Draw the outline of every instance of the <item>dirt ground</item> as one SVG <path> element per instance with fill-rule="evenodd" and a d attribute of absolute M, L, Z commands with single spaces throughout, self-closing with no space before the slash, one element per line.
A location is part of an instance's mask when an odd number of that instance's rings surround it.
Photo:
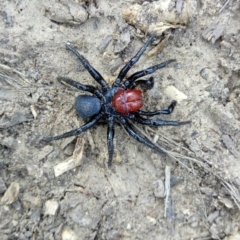
<path fill-rule="evenodd" d="M 99 0 L 79 1 L 55 0 L 44 1 L 30 0 L 1 1 L 0 44 L 1 63 L 0 68 L 0 200 L 0 239 L 62 239 L 66 240 L 97 239 L 214 239 L 235 240 L 240 239 L 240 80 L 240 2 L 223 0 L 190 1 L 176 0 L 154 1 L 128 0 L 109 1 Z M 191 121 L 191 124 L 178 127 L 148 127 L 134 123 L 135 130 L 162 147 L 170 154 L 166 157 L 141 144 L 129 136 L 121 125 L 115 125 L 115 152 L 112 168 L 107 168 L 107 126 L 102 122 L 81 135 L 49 143 L 41 142 L 44 137 L 55 136 L 79 127 L 84 124 L 84 120 L 76 116 L 73 99 L 80 94 L 78 90 L 57 81 L 57 76 L 65 76 L 85 84 L 97 85 L 72 52 L 66 50 L 66 43 L 70 42 L 102 75 L 111 84 L 121 69 L 141 47 L 154 30 L 158 35 L 138 62 L 133 66 L 128 75 L 169 59 L 177 59 L 174 63 L 152 74 L 155 80 L 154 88 L 144 92 L 144 110 L 166 109 L 174 98 L 178 103 L 172 115 L 160 116 L 166 120 Z"/>

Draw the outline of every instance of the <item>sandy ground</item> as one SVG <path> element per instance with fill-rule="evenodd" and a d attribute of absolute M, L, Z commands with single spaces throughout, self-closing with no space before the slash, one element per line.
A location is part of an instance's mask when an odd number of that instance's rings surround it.
<path fill-rule="evenodd" d="M 240 167 L 240 77 L 240 14 L 239 1 L 142 1 L 133 0 L 57 1 L 20 0 L 16 1 L 1 1 L 0 44 L 1 63 L 0 68 L 0 199 L 0 233 L 1 239 L 146 239 L 240 239 L 239 209 Z M 162 117 L 166 120 L 191 120 L 191 124 L 178 127 L 151 128 L 136 124 L 137 130 L 168 151 L 170 156 L 165 157 L 142 145 L 129 136 L 121 125 L 117 125 L 115 132 L 115 153 L 112 169 L 107 167 L 106 125 L 101 123 L 79 136 L 43 144 L 41 138 L 58 135 L 81 126 L 85 121 L 76 115 L 73 105 L 75 97 L 79 95 L 78 91 L 57 81 L 57 76 L 65 76 L 85 84 L 97 85 L 75 56 L 65 48 L 65 44 L 69 42 L 84 55 L 110 84 L 115 79 L 119 71 L 146 41 L 152 31 L 157 31 L 157 38 L 131 70 L 130 74 L 169 59 L 177 59 L 175 63 L 154 73 L 155 85 L 151 91 L 144 91 L 144 110 L 165 109 L 174 98 L 179 103 L 172 114 Z M 60 167 L 63 173 L 56 174 Z M 74 162 L 70 168 L 68 162 Z"/>

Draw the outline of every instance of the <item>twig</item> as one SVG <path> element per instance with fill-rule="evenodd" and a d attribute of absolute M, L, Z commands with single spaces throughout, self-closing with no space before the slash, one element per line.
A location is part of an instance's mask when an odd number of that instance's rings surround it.
<path fill-rule="evenodd" d="M 190 162 L 195 162 L 198 166 L 203 168 L 206 171 L 210 173 L 214 176 L 219 180 L 221 181 L 221 183 L 227 190 L 230 194 L 234 200 L 234 201 L 239 209 L 240 211 L 240 196 L 234 185 L 226 181 L 220 176 L 212 171 L 209 167 L 211 167 L 212 163 L 204 159 L 202 161 L 195 158 L 190 157 L 180 154 L 176 152 L 170 151 L 161 146 L 160 147 L 157 143 L 153 143 L 156 145 L 164 151 L 167 152 L 168 156 L 176 161 L 177 161 L 185 168 L 195 176 L 197 177 L 196 173 L 192 170 L 185 164 L 180 160 L 186 160 Z M 159 134 L 159 135 L 161 139 L 158 140 L 162 143 L 163 143 L 169 147 L 173 148 L 177 146 L 181 149 L 186 151 L 186 153 L 191 153 L 193 152 L 188 149 L 184 147 L 183 147 L 172 139 L 166 138 L 168 137 L 161 135 L 163 134 Z M 147 138 L 152 141 L 152 140 L 143 130 L 136 126 L 136 125 L 132 124 L 137 130 Z M 156 132 L 150 128 L 147 129 L 149 129 L 154 133 Z"/>
<path fill-rule="evenodd" d="M 169 214 L 170 202 L 170 186 L 171 188 L 170 184 L 171 172 L 171 168 L 170 166 L 166 166 L 165 169 L 165 209 L 164 216 L 165 218 L 169 218 Z"/>
<path fill-rule="evenodd" d="M 227 0 L 227 1 L 219 11 L 220 14 L 222 11 L 227 5 L 230 1 L 231 0 Z"/>

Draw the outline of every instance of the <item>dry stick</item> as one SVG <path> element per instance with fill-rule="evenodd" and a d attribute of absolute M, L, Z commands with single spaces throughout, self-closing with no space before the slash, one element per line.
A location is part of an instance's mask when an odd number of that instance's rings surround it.
<path fill-rule="evenodd" d="M 230 184 L 224 180 L 220 177 L 219 177 L 221 181 L 223 186 L 228 190 L 233 199 L 235 203 L 238 207 L 240 210 L 240 206 L 239 204 L 240 200 L 240 196 L 237 189 L 236 190 L 235 186 Z"/>
<path fill-rule="evenodd" d="M 71 170 L 82 164 L 82 160 L 84 147 L 85 142 L 84 138 L 77 138 L 77 140 L 74 151 L 73 150 L 73 155 L 66 159 L 62 162 L 61 162 L 54 166 L 54 171 L 56 178 L 67 171 Z"/>
<path fill-rule="evenodd" d="M 162 147 L 161 148 L 165 151 L 166 151 L 168 155 L 172 158 L 177 161 L 196 177 L 197 177 L 193 167 L 192 162 L 194 162 L 203 167 L 206 171 L 210 172 L 214 176 L 221 181 L 221 183 L 229 192 L 237 206 L 240 210 L 239 201 L 240 203 L 240 196 L 234 186 L 223 180 L 218 174 L 214 173 L 202 162 L 194 158 L 181 155 L 181 154 L 174 152 L 168 151 Z M 171 143 L 172 147 L 178 146 L 185 150 L 189 153 L 190 152 L 187 148 L 182 147 L 173 140 L 161 135 L 160 135 L 162 139 L 166 142 L 167 142 Z M 170 192 L 168 198 L 166 193 L 165 213 L 164 215 L 166 218 L 168 209 L 171 210 L 171 203 Z M 189 161 L 191 165 L 192 170 L 189 168 L 182 162 L 178 159 L 184 159 Z M 133 124 L 135 128 L 139 131 L 146 137 L 150 140 L 152 140 L 148 135 L 136 126 Z M 203 198 L 202 201 L 204 208 L 204 213 L 205 219 L 207 216 L 206 209 L 204 203 Z M 213 166 L 211 165 L 213 164 L 206 160 L 204 160 L 209 166 Z M 200 194 L 200 190 L 198 186 L 197 185 L 198 191 Z M 172 225 L 170 225 L 170 229 L 173 230 Z M 150 127 L 149 129 L 153 132 L 155 133 Z M 205 224 L 206 228 L 208 228 L 209 227 Z M 165 188 L 168 189 L 167 187 L 165 184 Z M 220 239 L 217 235 L 216 238 Z M 159 145 L 155 143 L 157 146 Z M 210 229 L 209 230 L 211 233 Z"/>
<path fill-rule="evenodd" d="M 174 233 L 174 229 L 173 218 L 174 214 L 173 213 L 172 200 L 170 194 L 170 190 L 171 186 L 170 182 L 171 178 L 171 168 L 170 166 L 166 166 L 165 171 L 165 209 L 164 216 L 167 220 L 169 228 L 170 234 L 173 235 Z"/>
<path fill-rule="evenodd" d="M 159 145 L 156 142 L 155 145 L 156 145 L 161 149 L 167 153 L 170 157 L 177 161 L 185 168 L 190 172 L 194 174 L 195 175 L 190 168 L 189 168 L 181 161 L 175 157 L 177 154 L 178 153 L 171 152 L 167 150 L 163 147 Z M 132 125 L 142 134 L 151 141 L 153 140 L 142 130 L 134 124 L 131 122 Z M 201 163 L 201 162 L 195 159 L 191 160 L 194 161 L 196 161 L 200 163 Z M 185 157 L 183 156 L 179 154 L 179 156 L 182 156 L 181 158 Z"/>
<path fill-rule="evenodd" d="M 188 157 L 180 155 L 181 154 L 172 153 L 176 156 L 180 158 L 182 158 L 190 161 L 190 163 L 195 162 L 198 164 L 200 163 L 200 164 L 204 169 L 205 170 L 209 172 L 214 176 L 221 181 L 221 183 L 228 191 L 232 197 L 234 201 L 239 209 L 240 211 L 240 203 L 239 205 L 240 200 L 240 196 L 238 192 L 233 185 L 225 181 L 221 176 L 216 173 L 215 173 L 205 165 L 201 162 L 193 158 Z M 174 158 L 174 159 L 179 161 L 178 159 L 173 156 L 168 152 L 169 155 Z M 193 172 L 192 170 L 191 172 Z"/>
<path fill-rule="evenodd" d="M 214 234 L 210 228 L 209 227 L 207 221 L 208 223 L 207 218 L 207 214 L 206 203 L 205 205 L 203 197 L 202 195 L 198 184 L 196 182 L 195 186 L 196 185 L 197 190 L 200 197 L 200 199 L 202 204 L 203 214 L 204 218 L 200 218 L 203 220 L 203 223 L 206 228 L 207 229 L 213 234 Z M 192 168 L 194 172 L 194 170 L 193 165 L 191 160 L 190 162 L 191 168 Z M 220 240 L 218 236 L 216 236 L 219 240 Z"/>
<path fill-rule="evenodd" d="M 239 204 L 240 200 L 240 196 L 237 192 L 237 191 L 234 187 L 234 186 L 223 180 L 218 174 L 214 173 L 202 162 L 194 158 L 184 156 L 175 152 L 172 152 L 168 151 L 162 147 L 158 146 L 165 151 L 166 151 L 169 156 L 177 161 L 196 177 L 198 177 L 197 176 L 194 171 L 193 167 L 192 162 L 194 162 L 200 165 L 205 170 L 209 172 L 214 176 L 221 181 L 221 183 L 228 191 L 232 197 L 238 208 L 240 209 L 240 205 Z M 186 150 L 189 154 L 190 151 L 187 149 L 178 145 L 174 140 L 170 139 L 169 139 L 164 136 L 165 139 L 164 140 L 168 139 L 167 141 L 171 142 L 172 147 L 173 145 L 181 147 L 181 148 Z M 189 169 L 184 163 L 179 160 L 180 159 L 184 159 L 189 161 L 193 170 Z M 135 128 L 139 131 L 146 137 L 150 140 L 152 141 L 152 139 L 142 130 L 135 125 L 133 124 Z M 209 161 L 203 160 L 206 161 L 204 162 L 209 164 L 209 166 L 212 166 L 212 162 L 211 164 Z M 206 209 L 204 209 L 204 214 L 206 218 Z M 153 132 L 155 133 L 150 127 L 149 129 Z M 166 204 L 165 206 L 165 215 L 166 213 Z M 219 239 L 220 239 L 217 235 L 216 237 Z M 161 134 L 160 136 L 163 138 L 163 137 Z M 200 192 L 199 187 L 198 190 Z M 206 224 L 206 228 L 208 228 L 207 226 Z M 159 145 L 157 144 L 156 144 L 157 146 Z M 170 228 L 172 226 L 171 224 Z M 172 227 L 171 230 L 173 230 Z M 203 204 L 205 207 L 204 203 Z"/>
<path fill-rule="evenodd" d="M 0 78 L 6 81 L 8 84 L 17 88 L 22 87 L 24 87 L 24 85 L 19 82 L 20 81 L 14 79 L 14 78 L 8 76 L 7 73 L 11 73 L 10 74 L 14 73 L 18 75 L 23 81 L 29 85 L 38 86 L 36 85 L 31 83 L 26 79 L 24 74 L 8 66 L 1 64 L 0 65 L 0 69 L 4 70 L 1 72 L 0 73 Z M 18 85 L 20 86 L 17 86 Z"/>
<path fill-rule="evenodd" d="M 176 157 L 187 160 L 197 162 L 197 163 L 202 165 L 203 163 L 202 161 L 204 161 L 204 163 L 206 163 L 210 166 L 212 166 L 212 163 L 207 160 L 203 159 L 200 161 L 194 158 L 185 156 L 177 153 L 175 152 L 167 151 L 167 152 L 170 156 L 171 154 Z M 193 152 L 177 143 L 173 140 L 161 134 L 162 135 L 158 135 L 162 138 L 168 143 L 168 147 L 170 145 L 171 148 L 173 148 L 177 146 L 178 147 L 188 152 L 188 153 L 192 153 L 193 155 Z M 156 132 L 152 129 L 148 127 L 154 134 Z M 162 141 L 164 140 L 159 139 Z M 169 144 L 170 142 L 171 144 L 171 145 Z"/>
<path fill-rule="evenodd" d="M 214 176 L 221 181 L 221 183 L 228 191 L 234 200 L 234 201 L 239 209 L 240 211 L 240 203 L 239 205 L 240 200 L 240 196 L 237 192 L 237 191 L 233 185 L 227 182 L 220 176 L 212 171 L 202 162 L 194 158 L 185 156 L 178 153 L 169 151 L 162 147 L 157 144 L 155 144 L 163 150 L 166 151 L 169 156 L 180 163 L 183 166 L 190 172 L 192 173 L 197 177 L 193 170 L 192 170 L 183 163 L 180 159 L 188 160 L 188 161 L 197 163 L 207 171 L 211 173 Z M 173 140 L 161 135 L 160 135 L 166 142 L 166 139 L 173 145 L 180 147 L 185 150 L 189 153 L 190 151 L 184 147 L 182 147 Z M 150 140 L 152 141 L 152 139 L 141 129 L 134 124 L 132 123 L 133 126 L 142 134 Z M 212 163 L 206 160 L 202 160 L 210 166 L 212 166 Z M 148 127 L 151 131 L 155 133 L 155 131 Z"/>
<path fill-rule="evenodd" d="M 230 1 L 231 0 L 228 0 L 219 11 L 219 13 L 223 10 Z"/>
<path fill-rule="evenodd" d="M 10 85 L 18 89 L 22 86 L 15 80 L 15 79 L 8 76 L 4 74 L 0 73 L 0 79 L 1 79 L 6 82 Z"/>
<path fill-rule="evenodd" d="M 171 168 L 170 166 L 166 166 L 165 169 L 165 208 L 164 217 L 166 218 L 170 217 L 168 216 L 170 205 L 170 186 L 171 188 L 170 184 L 171 172 Z"/>

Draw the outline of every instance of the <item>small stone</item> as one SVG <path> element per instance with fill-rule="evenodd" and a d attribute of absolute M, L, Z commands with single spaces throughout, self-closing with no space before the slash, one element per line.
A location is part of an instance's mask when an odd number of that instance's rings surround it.
<path fill-rule="evenodd" d="M 12 224 L 15 228 L 19 223 L 17 220 L 13 220 L 12 223 Z"/>
<path fill-rule="evenodd" d="M 106 207 L 104 210 L 104 215 L 106 216 L 110 216 L 113 212 L 113 208 L 111 207 Z"/>
<path fill-rule="evenodd" d="M 62 232 L 62 240 L 76 240 L 77 238 L 77 237 L 73 231 L 74 230 L 68 229 L 64 229 Z"/>
<path fill-rule="evenodd" d="M 31 215 L 31 220 L 35 221 L 39 221 L 40 219 L 40 213 L 39 209 L 37 209 L 33 211 Z"/>
<path fill-rule="evenodd" d="M 147 219 L 150 220 L 148 221 L 154 225 L 158 222 L 157 221 L 155 218 L 148 216 L 147 215 Z"/>
<path fill-rule="evenodd" d="M 207 218 L 210 223 L 212 223 L 219 215 L 219 211 L 216 211 L 212 213 L 207 217 L 209 218 Z"/>
<path fill-rule="evenodd" d="M 164 184 L 162 180 L 157 180 L 155 183 L 154 190 L 154 194 L 156 198 L 164 198 L 165 194 L 165 188 Z"/>
<path fill-rule="evenodd" d="M 227 208 L 232 209 L 233 209 L 234 205 L 233 207 L 233 203 L 231 199 L 223 197 L 219 197 L 219 199 Z"/>
<path fill-rule="evenodd" d="M 47 156 L 53 151 L 53 147 L 51 146 L 45 146 L 45 147 L 41 149 L 42 150 L 38 153 L 37 157 L 37 161 L 39 161 L 46 157 Z"/>
<path fill-rule="evenodd" d="M 129 230 L 131 229 L 131 225 L 132 224 L 128 223 L 126 229 Z"/>
<path fill-rule="evenodd" d="M 191 226 L 191 227 L 196 228 L 198 225 L 198 221 L 196 221 L 192 223 Z"/>
<path fill-rule="evenodd" d="M 202 187 L 201 186 L 200 191 L 210 197 L 211 196 L 212 196 L 214 191 L 213 190 L 212 188 L 206 187 Z"/>
<path fill-rule="evenodd" d="M 73 154 L 74 148 L 74 144 L 70 144 L 65 148 L 64 153 L 65 154 L 69 156 L 71 156 Z"/>
<path fill-rule="evenodd" d="M 6 187 L 5 183 L 1 177 L 0 178 L 0 194 L 4 193 L 6 191 Z"/>

